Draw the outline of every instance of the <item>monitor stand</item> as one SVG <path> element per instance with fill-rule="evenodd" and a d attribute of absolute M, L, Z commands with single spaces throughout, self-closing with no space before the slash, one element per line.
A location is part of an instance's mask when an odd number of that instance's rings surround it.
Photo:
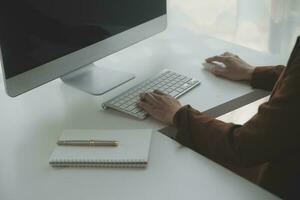
<path fill-rule="evenodd" d="M 132 74 L 128 73 L 99 67 L 93 64 L 90 64 L 73 72 L 62 77 L 61 78 L 65 83 L 93 95 L 99 95 L 103 94 L 124 83 L 136 77 Z"/>

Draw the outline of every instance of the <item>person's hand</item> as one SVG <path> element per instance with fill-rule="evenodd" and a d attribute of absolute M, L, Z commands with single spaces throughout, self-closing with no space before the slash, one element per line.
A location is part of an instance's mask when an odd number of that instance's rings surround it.
<path fill-rule="evenodd" d="M 171 125 L 173 124 L 173 119 L 177 111 L 182 107 L 179 101 L 178 101 L 174 98 L 160 91 L 156 90 L 154 92 L 144 93 L 140 94 L 141 101 L 138 104 L 138 106 L 145 110 L 147 112 L 154 118 L 164 123 Z"/>
<path fill-rule="evenodd" d="M 214 63 L 213 67 L 209 69 L 210 72 L 217 76 L 219 76 L 230 80 L 239 81 L 250 81 L 254 70 L 254 67 L 253 67 L 244 61 L 236 55 L 235 55 L 231 53 L 227 52 L 219 56 L 214 56 L 206 59 L 207 64 L 208 63 Z M 225 65 L 224 67 L 217 63 L 221 63 Z"/>

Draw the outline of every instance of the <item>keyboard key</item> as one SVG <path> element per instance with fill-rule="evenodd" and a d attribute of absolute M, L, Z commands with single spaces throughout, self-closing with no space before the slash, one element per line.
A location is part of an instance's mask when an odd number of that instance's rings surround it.
<path fill-rule="evenodd" d="M 186 83 L 185 84 L 180 87 L 180 88 L 185 89 L 190 87 L 190 85 Z"/>
<path fill-rule="evenodd" d="M 135 109 L 135 106 L 129 106 L 124 110 L 129 111 L 133 111 L 131 110 Z"/>
<path fill-rule="evenodd" d="M 127 106 L 128 105 L 124 105 L 124 104 L 119 107 L 124 110 Z"/>
<path fill-rule="evenodd" d="M 176 91 L 181 92 L 182 92 L 186 89 L 182 88 L 177 88 Z"/>
<path fill-rule="evenodd" d="M 122 105 L 120 102 L 118 102 L 113 105 L 118 107 Z"/>
<path fill-rule="evenodd" d="M 136 108 L 130 111 L 133 113 L 138 113 L 142 110 L 140 108 L 136 107 Z"/>
<path fill-rule="evenodd" d="M 181 92 L 176 91 L 172 91 L 169 95 L 173 97 L 174 97 L 180 93 Z"/>

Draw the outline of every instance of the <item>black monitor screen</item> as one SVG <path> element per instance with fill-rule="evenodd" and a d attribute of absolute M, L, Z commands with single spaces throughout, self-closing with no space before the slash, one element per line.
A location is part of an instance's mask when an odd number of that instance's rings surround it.
<path fill-rule="evenodd" d="M 0 4 L 0 42 L 6 78 L 10 78 L 58 58 L 103 40 L 107 38 L 158 17 L 166 13 L 166 0 L 2 0 Z"/>

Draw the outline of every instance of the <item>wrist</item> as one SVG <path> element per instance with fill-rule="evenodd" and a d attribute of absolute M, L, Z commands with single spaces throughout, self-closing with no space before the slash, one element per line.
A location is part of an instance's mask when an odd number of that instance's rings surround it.
<path fill-rule="evenodd" d="M 253 67 L 254 68 L 250 68 L 246 70 L 245 76 L 245 80 L 247 81 L 251 81 L 255 68 Z"/>
<path fill-rule="evenodd" d="M 187 106 L 182 106 L 178 108 L 174 113 L 171 120 L 171 125 L 175 125 L 176 127 L 176 120 L 177 116 L 181 110 L 185 107 Z"/>

